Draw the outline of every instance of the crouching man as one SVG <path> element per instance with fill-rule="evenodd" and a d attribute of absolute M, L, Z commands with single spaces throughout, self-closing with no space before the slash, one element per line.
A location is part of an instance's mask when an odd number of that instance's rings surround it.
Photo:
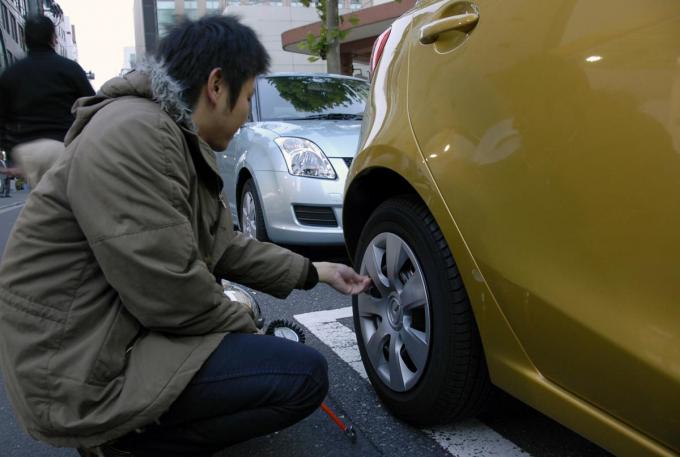
<path fill-rule="evenodd" d="M 118 456 L 208 456 L 227 446 L 287 427 L 313 412 L 324 398 L 328 387 L 326 362 L 316 350 L 278 338 L 258 335 L 248 307 L 225 298 L 217 279 L 225 278 L 282 298 L 296 288 L 309 289 L 321 280 L 347 295 L 364 291 L 371 281 L 343 264 L 314 263 L 281 247 L 248 239 L 233 230 L 213 150 L 223 150 L 247 117 L 255 76 L 266 71 L 270 59 L 252 30 L 231 17 L 215 16 L 177 25 L 161 42 L 155 63 L 107 82 L 96 96 L 79 100 L 75 122 L 66 138 L 66 150 L 29 198 L 9 239 L 0 270 L 0 361 L 8 395 L 24 428 L 34 437 L 58 446 L 78 447 L 81 455 Z"/>

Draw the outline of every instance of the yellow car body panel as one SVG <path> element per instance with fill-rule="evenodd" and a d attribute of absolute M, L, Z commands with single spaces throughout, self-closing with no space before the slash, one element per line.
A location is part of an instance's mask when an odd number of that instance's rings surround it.
<path fill-rule="evenodd" d="M 680 1 L 664 0 L 641 2 L 613 0 L 482 0 L 475 2 L 425 0 L 395 22 L 374 79 L 359 150 L 348 178 L 347 197 L 358 199 L 356 183 L 376 169 L 390 170 L 408 182 L 434 215 L 455 257 L 474 310 L 493 383 L 618 455 L 678 455 L 680 445 Z M 460 14 L 478 14 L 479 20 L 466 30 L 440 33 L 432 43 L 420 43 L 425 25 Z M 346 207 L 346 227 L 363 223 L 353 220 Z"/>

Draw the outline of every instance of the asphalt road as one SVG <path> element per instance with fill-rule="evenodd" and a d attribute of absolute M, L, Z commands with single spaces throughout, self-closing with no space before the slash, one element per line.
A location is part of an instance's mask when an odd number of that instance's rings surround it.
<path fill-rule="evenodd" d="M 376 456 L 432 457 L 499 456 L 531 455 L 545 457 L 596 457 L 610 455 L 605 451 L 509 396 L 499 393 L 491 410 L 478 420 L 454 425 L 433 431 L 423 431 L 404 424 L 393 418 L 382 406 L 368 383 L 355 367 L 361 366 L 347 361 L 355 347 L 352 335 L 352 323 L 350 318 L 340 317 L 333 322 L 320 324 L 316 329 L 317 336 L 307 329 L 307 343 L 322 352 L 329 361 L 330 391 L 327 403 L 343 420 L 353 424 L 358 434 L 357 444 L 352 444 L 321 410 L 289 429 L 226 449 L 219 457 L 249 455 L 262 457 L 337 456 L 371 457 Z M 296 291 L 285 302 L 263 294 L 256 295 L 267 319 L 286 318 L 303 315 L 312 320 L 328 315 L 327 310 L 338 310 L 344 317 L 351 300 L 335 292 L 326 286 L 321 285 L 308 292 Z M 53 448 L 33 440 L 20 429 L 5 395 L 3 386 L 0 392 L 0 457 L 48 457 L 77 456 L 74 450 Z M 20 208 L 4 209 L 0 200 L 0 248 L 3 248 Z M 308 250 L 303 251 L 317 259 L 343 260 L 343 250 Z M 325 331 L 332 328 L 334 332 Z"/>

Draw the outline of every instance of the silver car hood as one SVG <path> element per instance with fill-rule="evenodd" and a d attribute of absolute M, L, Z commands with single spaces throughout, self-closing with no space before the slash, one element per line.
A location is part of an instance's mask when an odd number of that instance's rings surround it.
<path fill-rule="evenodd" d="M 334 157 L 343 158 L 353 158 L 357 150 L 361 125 L 361 121 L 357 120 L 302 120 L 281 122 L 269 121 L 256 123 L 258 127 L 269 130 L 280 136 L 298 137 L 307 139 L 315 143 L 330 158 Z"/>

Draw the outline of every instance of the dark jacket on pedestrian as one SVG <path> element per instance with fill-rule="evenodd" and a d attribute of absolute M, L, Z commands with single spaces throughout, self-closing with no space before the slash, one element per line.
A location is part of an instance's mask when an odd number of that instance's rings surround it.
<path fill-rule="evenodd" d="M 79 100 L 76 120 L 66 139 L 66 151 L 45 175 L 41 184 L 30 196 L 13 229 L 0 266 L 0 364 L 8 395 L 21 423 L 32 436 L 55 445 L 91 447 L 122 436 L 157 419 L 171 405 L 228 332 L 256 332 L 249 308 L 226 297 L 217 279 L 226 278 L 282 298 L 304 285 L 311 265 L 307 259 L 278 246 L 249 239 L 234 231 L 229 210 L 224 202 L 215 154 L 192 130 L 187 108 L 179 99 L 179 87 L 158 67 L 144 71 L 135 71 L 107 83 L 96 96 Z"/>
<path fill-rule="evenodd" d="M 75 62 L 59 55 L 50 47 L 31 49 L 26 57 L 20 60 L 0 75 L 0 147 L 8 151 L 18 144 L 38 139 L 52 139 L 62 142 L 74 119 L 71 109 L 75 101 L 81 97 L 94 95 L 94 92 L 82 68 Z"/>

